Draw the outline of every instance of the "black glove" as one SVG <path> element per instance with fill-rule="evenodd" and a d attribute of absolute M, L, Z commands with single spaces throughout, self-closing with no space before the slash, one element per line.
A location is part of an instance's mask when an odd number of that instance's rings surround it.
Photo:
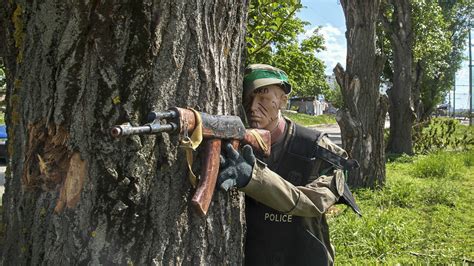
<path fill-rule="evenodd" d="M 224 152 L 226 156 L 221 155 L 220 160 L 220 170 L 219 175 L 217 181 L 217 186 L 226 191 L 234 187 L 240 188 L 246 186 L 250 180 L 256 159 L 251 146 L 246 144 L 242 149 L 242 155 L 235 150 L 230 143 L 227 143 Z"/>

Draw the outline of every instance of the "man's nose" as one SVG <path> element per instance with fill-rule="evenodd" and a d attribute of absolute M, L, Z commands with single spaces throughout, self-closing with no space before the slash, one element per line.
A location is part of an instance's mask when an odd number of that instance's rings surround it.
<path fill-rule="evenodd" d="M 250 111 L 257 111 L 258 109 L 258 101 L 254 98 L 253 97 L 250 101 L 249 106 Z"/>

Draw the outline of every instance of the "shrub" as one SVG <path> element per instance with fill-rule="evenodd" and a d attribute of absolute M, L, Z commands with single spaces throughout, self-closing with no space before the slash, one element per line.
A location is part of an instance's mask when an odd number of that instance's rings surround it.
<path fill-rule="evenodd" d="M 413 147 L 415 152 L 425 154 L 436 151 L 448 149 L 455 150 L 470 150 L 473 148 L 474 144 L 473 130 L 469 127 L 461 125 L 456 119 L 446 118 L 435 118 L 430 121 L 418 124 L 414 126 L 413 141 Z"/>

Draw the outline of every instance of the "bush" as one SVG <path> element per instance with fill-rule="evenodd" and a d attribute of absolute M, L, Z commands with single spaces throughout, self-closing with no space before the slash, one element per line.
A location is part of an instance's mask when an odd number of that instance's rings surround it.
<path fill-rule="evenodd" d="M 436 151 L 449 149 L 452 150 L 471 150 L 474 146 L 474 130 L 470 127 L 461 125 L 456 119 L 446 118 L 435 118 L 430 121 L 415 125 L 414 127 L 413 140 L 413 148 L 415 152 L 425 154 Z"/>
<path fill-rule="evenodd" d="M 456 158 L 458 157 L 453 157 L 451 153 L 437 153 L 421 157 L 414 162 L 412 173 L 413 176 L 419 178 L 451 179 L 455 179 L 460 175 L 459 170 L 462 166 L 462 162 Z"/>

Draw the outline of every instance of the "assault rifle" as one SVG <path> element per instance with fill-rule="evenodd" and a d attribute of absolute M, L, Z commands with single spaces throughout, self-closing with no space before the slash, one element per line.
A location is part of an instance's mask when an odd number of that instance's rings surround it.
<path fill-rule="evenodd" d="M 192 204 L 199 214 L 203 217 L 207 213 L 215 188 L 217 177 L 219 171 L 221 144 L 222 140 L 229 140 L 236 149 L 242 144 L 249 144 L 257 152 L 266 156 L 270 156 L 271 139 L 269 131 L 258 129 L 246 129 L 239 116 L 212 115 L 191 109 L 174 107 L 166 111 L 159 111 L 151 112 L 148 116 L 148 123 L 141 126 L 122 125 L 114 126 L 111 130 L 111 135 L 116 138 L 131 135 L 169 133 L 170 134 L 179 134 L 182 140 L 182 144 L 187 150 L 188 168 L 189 166 L 191 182 L 195 185 L 194 176 L 191 171 L 192 157 L 191 151 L 198 147 L 200 143 L 204 138 L 203 158 L 200 178 L 196 188 L 196 191 L 192 199 Z"/>

